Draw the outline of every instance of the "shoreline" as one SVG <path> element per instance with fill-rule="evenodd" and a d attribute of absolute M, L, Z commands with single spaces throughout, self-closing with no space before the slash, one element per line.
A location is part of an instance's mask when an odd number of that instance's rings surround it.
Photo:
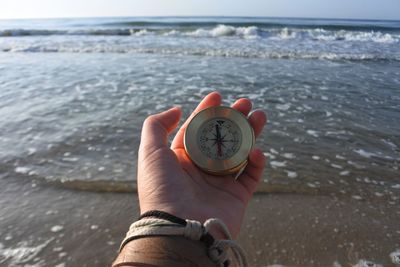
<path fill-rule="evenodd" d="M 386 266 L 395 266 L 388 255 L 400 249 L 400 209 L 398 205 L 387 205 L 383 202 L 375 202 L 363 201 L 341 196 L 292 194 L 288 193 L 279 194 L 256 194 L 250 204 L 238 240 L 245 250 L 251 265 L 263 267 L 275 264 L 286 266 L 334 266 L 335 261 L 340 266 L 353 266 L 361 260 L 367 260 Z M 104 193 L 72 190 L 38 183 L 33 181 L 8 178 L 0 179 L 1 192 L 0 203 L 2 207 L 0 214 L 0 263 L 12 266 L 23 266 L 27 264 L 35 264 L 40 266 L 109 266 L 116 255 L 118 246 L 129 226 L 138 215 L 137 195 L 133 193 Z"/>
<path fill-rule="evenodd" d="M 267 182 L 262 179 L 256 190 L 255 194 L 282 194 L 331 196 L 338 197 L 349 197 L 363 201 L 363 200 L 379 202 L 385 202 L 391 205 L 400 205 L 400 197 L 396 195 L 397 188 L 393 191 L 394 187 L 389 190 L 373 185 L 368 186 L 364 184 L 364 190 L 362 191 L 351 192 L 338 189 L 331 186 L 318 185 L 309 183 L 305 184 L 295 183 L 289 184 L 285 183 Z M 53 179 L 55 180 L 44 179 L 40 177 L 21 175 L 21 179 L 31 179 L 36 183 L 41 183 L 45 186 L 56 187 L 72 190 L 87 192 L 110 193 L 136 193 L 137 189 L 136 180 L 117 181 L 113 180 L 71 180 Z"/>

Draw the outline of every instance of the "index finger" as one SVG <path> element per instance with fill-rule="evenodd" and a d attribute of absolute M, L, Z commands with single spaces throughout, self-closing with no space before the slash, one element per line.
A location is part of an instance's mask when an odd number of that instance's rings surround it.
<path fill-rule="evenodd" d="M 184 148 L 184 133 L 188 124 L 190 121 L 194 116 L 196 114 L 200 111 L 206 108 L 214 106 L 219 106 L 221 103 L 221 96 L 218 92 L 214 91 L 206 96 L 199 104 L 189 117 L 181 127 L 178 131 L 173 140 L 171 145 L 171 149 L 175 149 Z"/>

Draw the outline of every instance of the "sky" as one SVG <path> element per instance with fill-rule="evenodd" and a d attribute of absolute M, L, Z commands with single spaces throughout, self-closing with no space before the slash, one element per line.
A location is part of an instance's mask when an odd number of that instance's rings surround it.
<path fill-rule="evenodd" d="M 252 16 L 285 17 L 342 18 L 355 19 L 381 19 L 400 20 L 400 0 L 0 0 L 0 19 L 21 18 L 50 18 L 83 17 L 124 16 Z"/>

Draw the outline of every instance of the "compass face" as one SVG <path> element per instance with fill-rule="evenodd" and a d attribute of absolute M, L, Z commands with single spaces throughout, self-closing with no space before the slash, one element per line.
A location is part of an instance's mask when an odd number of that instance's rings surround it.
<path fill-rule="evenodd" d="M 238 111 L 229 107 L 217 106 L 205 109 L 197 113 L 189 122 L 184 134 L 184 145 L 186 153 L 194 164 L 205 172 L 215 175 L 224 175 L 237 173 L 246 166 L 248 156 L 251 150 L 255 140 L 253 130 L 246 117 Z"/>
<path fill-rule="evenodd" d="M 229 158 L 233 156 L 239 149 L 242 139 L 241 131 L 237 125 L 232 121 L 226 118 L 214 118 L 209 120 L 200 126 L 198 133 L 198 144 L 199 148 L 204 155 L 211 159 L 224 160 Z"/>

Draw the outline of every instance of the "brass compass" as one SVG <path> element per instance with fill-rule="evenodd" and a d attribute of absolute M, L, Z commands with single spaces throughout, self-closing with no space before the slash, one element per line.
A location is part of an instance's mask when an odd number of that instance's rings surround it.
<path fill-rule="evenodd" d="M 221 175 L 236 174 L 236 179 L 247 165 L 247 159 L 255 141 L 253 129 L 244 115 L 233 108 L 222 106 L 208 108 L 201 111 L 194 116 L 189 123 L 185 131 L 184 140 L 184 144 L 186 152 L 194 164 L 204 171 L 214 175 Z"/>

